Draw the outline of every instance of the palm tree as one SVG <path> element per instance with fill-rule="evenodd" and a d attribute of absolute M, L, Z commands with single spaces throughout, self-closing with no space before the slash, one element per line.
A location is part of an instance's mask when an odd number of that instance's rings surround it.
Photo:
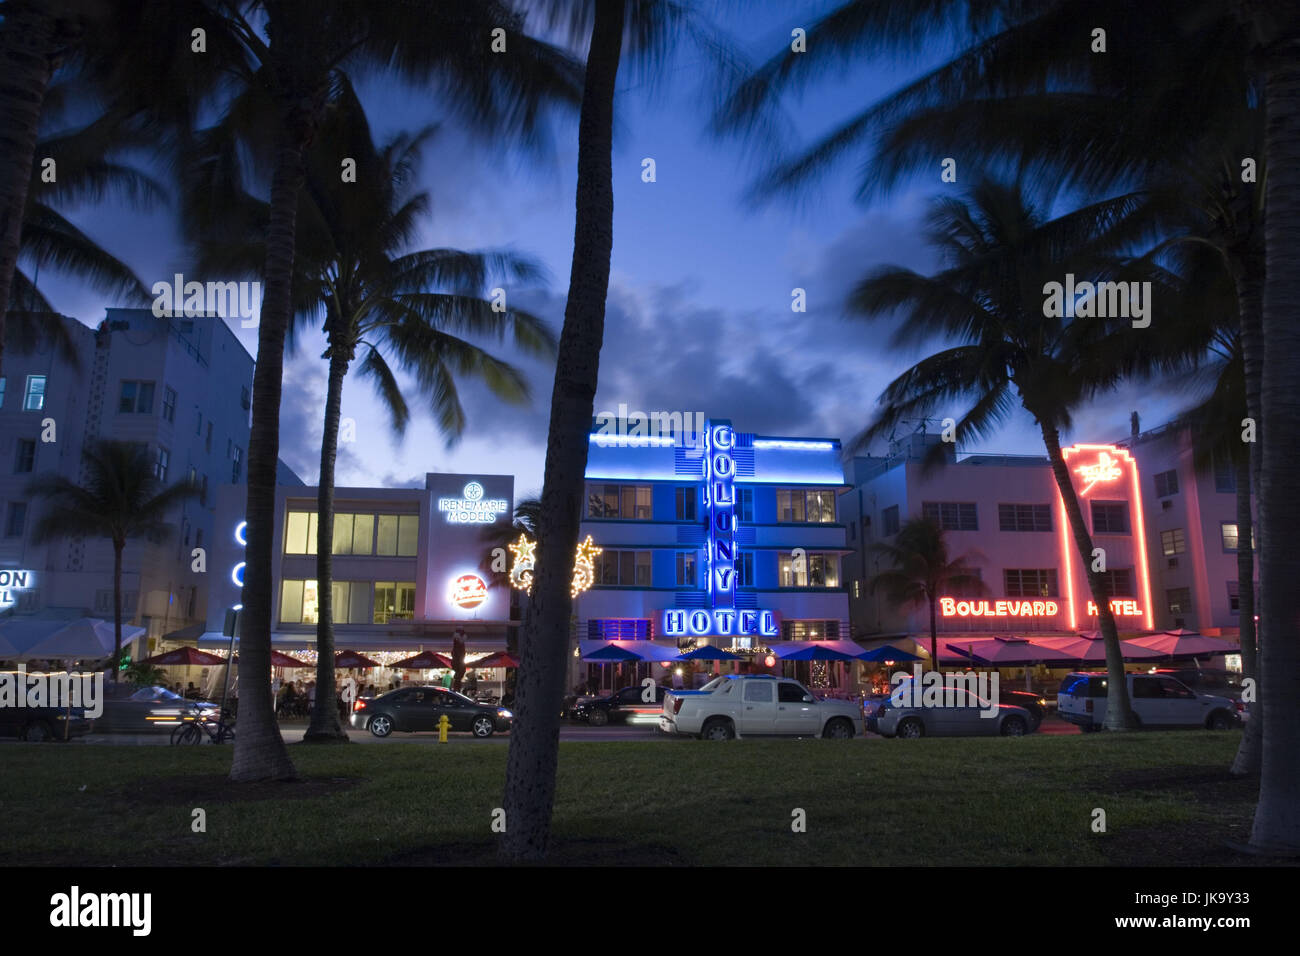
<path fill-rule="evenodd" d="M 872 546 L 872 550 L 890 562 L 892 569 L 880 572 L 872 578 L 869 585 L 873 594 L 879 589 L 893 606 L 913 605 L 929 607 L 930 660 L 932 668 L 939 669 L 937 650 L 937 605 L 940 594 L 954 590 L 982 595 L 987 590 L 978 572 L 970 563 L 983 559 L 976 551 L 950 558 L 945 533 L 939 523 L 929 518 L 913 518 L 903 525 L 893 543 L 881 542 Z"/>
<path fill-rule="evenodd" d="M 878 270 L 859 283 L 848 302 L 851 311 L 869 319 L 901 309 L 908 315 L 891 340 L 895 347 L 922 345 L 937 336 L 960 342 L 924 359 L 895 379 L 880 396 L 881 410 L 853 444 L 862 449 L 902 419 L 921 417 L 950 402 L 968 398 L 973 402 L 956 423 L 957 441 L 988 434 L 1019 406 L 1031 414 L 1042 436 L 1079 556 L 1087 575 L 1107 651 L 1108 680 L 1107 728 L 1126 729 L 1133 727 L 1117 630 L 1103 575 L 1094 568 L 1092 541 L 1061 448 L 1061 430 L 1070 426 L 1072 410 L 1153 361 L 1150 343 L 1124 319 L 1053 317 L 1044 306 L 1044 285 L 1069 272 L 1110 278 L 1142 267 L 1109 252 L 1110 228 L 1139 201 L 1128 195 L 1085 207 L 1048 222 L 1026 204 L 1019 187 L 986 182 L 974 186 L 967 201 L 951 198 L 936 200 L 930 219 L 930 239 L 947 259 L 946 268 L 931 277 L 893 266 Z M 1141 271 L 1160 298 L 1151 307 L 1172 308 L 1178 291 L 1172 275 L 1147 267 Z"/>
<path fill-rule="evenodd" d="M 540 498 L 534 493 L 516 501 L 511 523 L 487 525 L 480 534 L 484 545 L 484 553 L 479 569 L 488 576 L 493 586 L 509 586 L 508 577 L 511 560 L 508 549 L 522 534 L 535 542 L 537 533 L 537 526 L 541 508 Z M 502 555 L 506 556 L 506 567 L 504 571 L 497 570 L 498 560 Z"/>
<path fill-rule="evenodd" d="M 115 647 L 111 679 L 117 680 L 117 667 L 122 655 L 122 558 L 128 540 L 170 534 L 172 527 L 166 520 L 168 513 L 181 502 L 198 497 L 198 489 L 187 480 L 163 487 L 157 477 L 146 446 L 127 442 L 101 439 L 83 452 L 88 467 L 87 483 L 83 486 L 59 475 L 44 475 L 29 483 L 26 493 L 43 498 L 49 503 L 33 530 L 33 541 L 40 542 L 73 535 L 108 537 L 114 548 L 114 607 Z"/>
<path fill-rule="evenodd" d="M 509 252 L 468 252 L 452 249 L 405 250 L 429 207 L 429 194 L 409 187 L 431 129 L 396 136 L 382 148 L 374 145 L 362 108 L 346 78 L 341 79 L 319 134 L 328 148 L 311 149 L 300 207 L 295 289 L 298 325 L 324 323 L 329 367 L 318 491 L 317 589 L 317 688 L 334 688 L 332 582 L 335 471 L 344 380 L 360 350 L 364 353 L 359 367 L 389 411 L 394 433 L 403 435 L 412 413 L 393 366 L 413 376 L 448 442 L 458 439 L 467 423 L 456 384 L 466 379 L 483 381 L 498 398 L 520 405 L 530 398 L 525 378 L 512 366 L 464 338 L 509 340 L 526 355 L 552 357 L 556 343 L 544 320 L 514 306 L 498 312 L 483 294 L 494 277 L 518 281 L 541 278 L 545 270 L 529 259 Z M 215 192 L 236 192 L 221 204 L 236 211 L 232 221 L 249 223 L 252 235 L 239 244 L 205 242 L 199 259 L 213 266 L 228 266 L 248 274 L 263 257 L 267 205 L 239 191 L 236 172 L 226 169 Z M 319 694 L 305 740 L 348 740 L 331 694 Z M 340 180 L 335 143 L 347 143 L 349 155 L 356 161 L 356 183 Z"/>
<path fill-rule="evenodd" d="M 273 105 L 272 141 L 259 143 L 255 134 L 242 141 L 270 168 L 269 210 L 248 454 L 247 543 L 241 646 L 252 683 L 231 770 L 231 780 L 293 779 L 296 774 L 275 724 L 269 690 L 272 595 L 274 500 L 279 444 L 279 418 L 285 338 L 293 315 L 298 202 L 307 174 L 307 149 L 319 131 L 331 90 L 354 67 L 392 66 L 406 78 L 435 83 L 452 94 L 444 102 L 470 120 L 473 131 L 536 141 L 543 136 L 546 106 L 573 100 L 577 81 L 571 58 L 522 33 L 522 19 L 493 0 L 446 4 L 430 0 L 377 4 L 364 0 L 326 0 L 308 5 L 294 0 L 207 0 L 222 37 L 236 44 L 240 55 L 227 58 L 239 89 L 263 91 Z M 508 56 L 491 53 L 492 30 L 505 30 L 510 46 Z M 228 106 L 246 106 L 249 100 L 237 96 Z"/>

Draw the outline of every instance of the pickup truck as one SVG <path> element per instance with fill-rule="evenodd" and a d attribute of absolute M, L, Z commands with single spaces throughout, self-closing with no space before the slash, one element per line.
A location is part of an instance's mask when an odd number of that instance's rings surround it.
<path fill-rule="evenodd" d="M 854 736 L 856 722 L 861 718 L 860 705 L 844 700 L 819 700 L 797 681 L 766 675 L 723 675 L 698 690 L 668 690 L 659 719 L 659 729 L 665 733 L 691 735 L 701 739 L 726 740 L 747 736 L 790 736 L 848 738 Z"/>

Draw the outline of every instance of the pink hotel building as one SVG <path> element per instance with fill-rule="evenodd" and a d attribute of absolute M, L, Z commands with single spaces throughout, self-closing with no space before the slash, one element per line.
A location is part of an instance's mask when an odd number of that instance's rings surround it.
<path fill-rule="evenodd" d="M 951 450 L 945 463 L 925 473 L 921 458 L 940 438 L 919 432 L 896 444 L 888 457 L 854 457 L 846 470 L 851 487 L 839 499 L 840 520 L 847 526 L 849 553 L 842 562 L 855 638 L 868 644 L 875 638 L 915 637 L 924 646 L 930 630 L 927 607 L 894 607 L 870 590 L 870 578 L 891 566 L 871 546 L 891 539 L 908 517 L 934 516 L 946 531 L 951 559 L 964 554 L 986 587 L 982 595 L 943 594 L 936 620 L 940 636 L 1058 634 L 1095 629 L 1096 613 L 1047 457 L 974 454 L 961 457 Z M 1077 444 L 1064 451 L 1095 547 L 1103 549 L 1113 606 L 1121 633 L 1184 628 L 1230 639 L 1238 634 L 1235 475 L 1225 462 L 1202 474 L 1194 471 L 1188 432 L 1177 425 L 1168 425 L 1115 442 Z"/>

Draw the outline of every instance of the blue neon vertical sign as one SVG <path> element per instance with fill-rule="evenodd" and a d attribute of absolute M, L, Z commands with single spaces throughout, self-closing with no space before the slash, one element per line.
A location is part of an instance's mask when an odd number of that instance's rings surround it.
<path fill-rule="evenodd" d="M 707 586 L 713 609 L 733 609 L 735 605 L 735 491 L 734 482 L 736 470 L 734 457 L 735 435 L 731 426 L 710 424 L 706 435 L 705 492 L 709 518 L 707 542 Z"/>

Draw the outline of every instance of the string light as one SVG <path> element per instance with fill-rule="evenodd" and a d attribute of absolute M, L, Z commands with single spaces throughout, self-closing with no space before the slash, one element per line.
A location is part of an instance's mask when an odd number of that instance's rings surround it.
<path fill-rule="evenodd" d="M 515 543 L 508 546 L 515 557 L 508 576 L 511 586 L 530 594 L 534 576 L 536 543 L 522 533 Z M 574 575 L 571 584 L 571 597 L 577 597 L 594 583 L 594 557 L 602 553 L 602 549 L 595 546 L 591 534 L 578 546 L 575 555 Z"/>

